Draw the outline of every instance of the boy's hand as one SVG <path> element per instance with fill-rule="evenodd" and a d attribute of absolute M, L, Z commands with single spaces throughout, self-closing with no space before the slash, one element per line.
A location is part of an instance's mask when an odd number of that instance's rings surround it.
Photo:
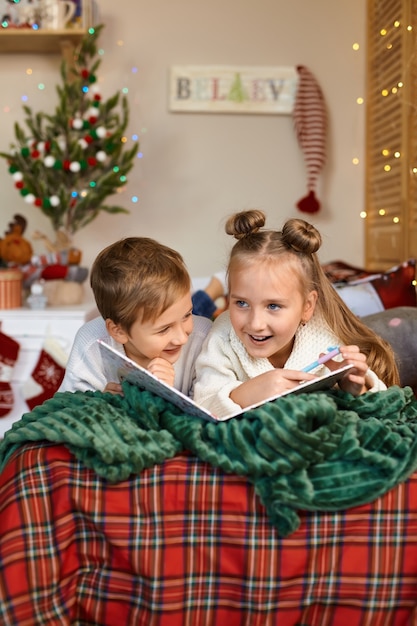
<path fill-rule="evenodd" d="M 367 357 L 362 353 L 360 351 L 359 347 L 355 345 L 348 346 L 340 346 L 340 352 L 343 357 L 343 362 L 329 361 L 325 364 L 332 370 L 337 369 L 344 365 L 351 364 L 355 366 L 347 372 L 339 381 L 338 384 L 341 389 L 355 396 L 361 395 L 367 391 L 366 380 L 366 374 L 368 370 Z"/>
<path fill-rule="evenodd" d="M 107 383 L 107 384 L 103 391 L 104 393 L 106 392 L 111 393 L 115 395 L 123 395 L 122 388 L 121 384 L 113 382 L 109 382 L 111 383 Z"/>
<path fill-rule="evenodd" d="M 175 372 L 173 365 L 166 360 L 160 357 L 158 357 L 150 361 L 148 365 L 147 369 L 160 380 L 169 385 L 173 387 L 174 386 Z"/>

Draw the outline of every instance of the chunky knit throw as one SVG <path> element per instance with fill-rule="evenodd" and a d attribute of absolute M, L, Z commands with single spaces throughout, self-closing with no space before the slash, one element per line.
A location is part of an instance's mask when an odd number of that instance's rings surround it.
<path fill-rule="evenodd" d="M 144 469 L 186 450 L 228 473 L 240 474 L 252 482 L 271 520 L 281 535 L 285 536 L 297 529 L 299 523 L 298 510 L 317 510 L 336 511 L 372 501 L 409 476 L 417 468 L 417 403 L 410 388 L 391 387 L 386 391 L 366 394 L 356 398 L 343 392 L 333 391 L 287 396 L 224 422 L 214 423 L 181 414 L 173 405 L 150 393 L 141 391 L 125 382 L 123 386 L 124 397 L 96 392 L 58 393 L 14 424 L 0 444 L 0 472 L 15 450 L 26 442 L 45 441 L 64 445 L 87 466 L 112 482 L 122 481 Z"/>

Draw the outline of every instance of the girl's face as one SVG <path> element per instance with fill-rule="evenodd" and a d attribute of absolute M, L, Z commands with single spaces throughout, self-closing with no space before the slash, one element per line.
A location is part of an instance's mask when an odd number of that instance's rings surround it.
<path fill-rule="evenodd" d="M 233 270 L 229 276 L 230 284 L 229 305 L 231 322 L 237 335 L 244 345 L 249 355 L 255 358 L 267 358 L 274 367 L 283 367 L 292 350 L 296 330 L 301 322 L 307 322 L 313 314 L 317 299 L 317 291 L 311 291 L 305 299 L 301 291 L 298 277 L 290 265 L 282 262 L 271 264 L 254 264 L 239 270 Z"/>

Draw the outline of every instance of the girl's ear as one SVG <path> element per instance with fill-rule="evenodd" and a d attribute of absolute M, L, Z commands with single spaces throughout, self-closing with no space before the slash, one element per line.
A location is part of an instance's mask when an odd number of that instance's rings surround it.
<path fill-rule="evenodd" d="M 127 334 L 121 327 L 121 326 L 115 323 L 110 319 L 106 319 L 105 322 L 107 331 L 112 338 L 119 343 L 123 344 L 127 343 L 129 338 Z"/>
<path fill-rule="evenodd" d="M 318 295 L 317 291 L 313 290 L 309 292 L 309 293 L 306 299 L 303 312 L 302 321 L 305 323 L 309 321 L 313 315 L 316 305 L 318 299 Z"/>

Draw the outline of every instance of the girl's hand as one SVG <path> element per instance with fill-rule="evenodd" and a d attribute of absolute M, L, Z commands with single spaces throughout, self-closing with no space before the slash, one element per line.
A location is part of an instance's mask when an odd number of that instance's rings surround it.
<path fill-rule="evenodd" d="M 160 357 L 158 357 L 150 361 L 147 368 L 149 372 L 150 372 L 160 380 L 169 385 L 173 387 L 174 386 L 175 372 L 173 365 L 166 360 Z"/>
<path fill-rule="evenodd" d="M 277 396 L 283 392 L 292 389 L 301 383 L 307 381 L 316 380 L 318 376 L 297 370 L 283 369 L 278 368 L 259 375 L 243 383 L 234 389 L 230 394 L 230 398 L 236 403 L 244 408 L 256 403 L 261 402 L 271 397 Z"/>
<path fill-rule="evenodd" d="M 360 351 L 359 347 L 355 345 L 348 346 L 340 346 L 340 352 L 343 357 L 343 362 L 337 362 L 333 360 L 327 362 L 326 365 L 332 370 L 338 369 L 343 365 L 350 364 L 354 366 L 339 380 L 338 384 L 341 389 L 355 396 L 360 395 L 368 390 L 366 384 L 366 374 L 368 370 L 367 357 L 362 353 Z"/>
<path fill-rule="evenodd" d="M 107 392 L 116 395 L 123 395 L 122 388 L 121 384 L 113 382 L 109 382 L 111 383 L 107 383 L 107 384 L 103 391 L 105 393 Z"/>

